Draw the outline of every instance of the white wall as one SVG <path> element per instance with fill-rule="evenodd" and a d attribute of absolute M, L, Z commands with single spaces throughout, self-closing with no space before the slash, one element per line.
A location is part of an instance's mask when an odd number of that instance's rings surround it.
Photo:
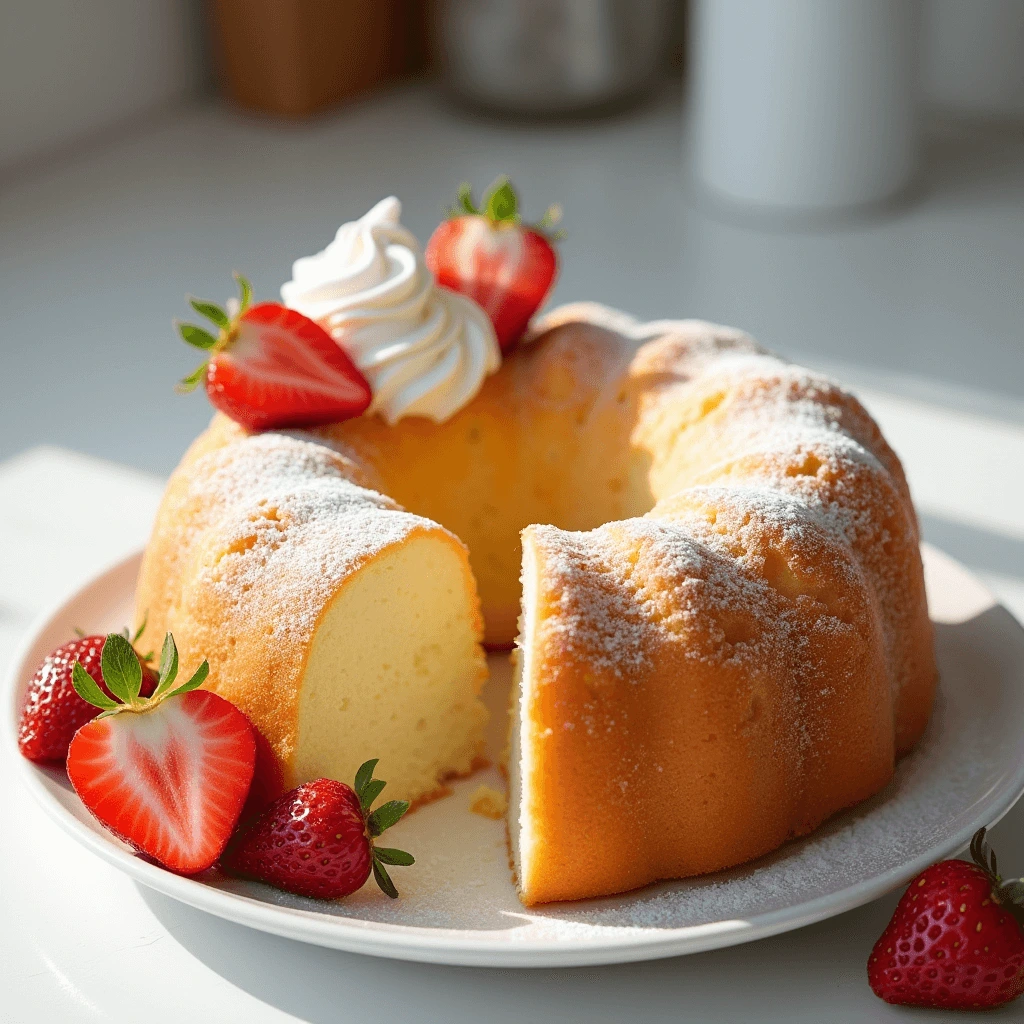
<path fill-rule="evenodd" d="M 202 14 L 199 0 L 0 0 L 0 169 L 57 150 L 70 143 L 162 107 L 201 88 L 206 79 L 202 46 Z"/>

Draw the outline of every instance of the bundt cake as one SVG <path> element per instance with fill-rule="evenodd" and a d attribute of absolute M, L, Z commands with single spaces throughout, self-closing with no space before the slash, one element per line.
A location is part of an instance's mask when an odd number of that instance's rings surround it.
<path fill-rule="evenodd" d="M 446 775 L 467 772 L 479 752 L 485 713 L 477 697 L 486 670 L 479 642 L 506 647 L 518 636 L 509 764 L 509 839 L 521 899 L 527 904 L 616 893 L 660 879 L 713 871 L 755 858 L 881 789 L 928 722 L 936 676 L 914 510 L 899 462 L 857 400 L 831 382 L 766 354 L 740 332 L 695 321 L 645 324 L 593 305 L 563 307 L 542 319 L 467 405 L 444 422 L 364 416 L 306 432 L 252 435 L 219 415 L 171 479 L 142 568 L 136 609 L 148 617 L 143 649 L 173 630 L 186 672 L 205 654 L 212 668 L 208 684 L 240 705 L 267 736 L 294 784 L 321 774 L 346 780 L 368 756 L 386 763 L 391 795 L 414 800 L 434 793 Z"/>

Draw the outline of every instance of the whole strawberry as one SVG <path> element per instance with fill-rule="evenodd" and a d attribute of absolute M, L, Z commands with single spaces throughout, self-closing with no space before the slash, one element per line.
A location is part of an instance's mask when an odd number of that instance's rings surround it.
<path fill-rule="evenodd" d="M 216 336 L 199 326 L 179 322 L 178 330 L 184 341 L 209 353 L 208 359 L 179 384 L 179 391 L 191 391 L 204 382 L 210 403 L 250 431 L 307 426 L 344 420 L 364 413 L 373 398 L 368 382 L 341 347 L 318 324 L 294 310 L 273 302 L 251 306 L 252 289 L 246 278 L 236 275 L 241 296 L 237 313 L 232 316 L 212 302 L 190 299 L 193 309 L 219 328 Z"/>
<path fill-rule="evenodd" d="M 101 664 L 101 652 L 105 639 L 104 635 L 88 635 L 61 645 L 48 655 L 33 675 L 26 692 L 20 719 L 18 740 L 21 753 L 32 761 L 64 763 L 74 734 L 80 727 L 100 714 L 100 709 L 87 702 L 76 693 L 73 683 L 73 667 L 77 660 L 107 698 L 112 695 L 104 682 Z M 141 693 L 145 696 L 152 694 L 156 684 L 156 674 L 140 661 L 142 672 Z"/>
<path fill-rule="evenodd" d="M 261 817 L 238 830 L 220 863 L 226 872 L 260 881 L 302 896 L 332 900 L 358 891 L 372 872 L 380 888 L 392 899 L 399 895 L 384 865 L 412 865 L 415 859 L 404 851 L 376 846 L 373 841 L 402 817 L 410 805 L 405 801 L 390 801 L 371 812 L 370 808 L 386 783 L 372 778 L 377 759 L 364 763 L 356 773 L 355 790 L 339 781 L 322 778 L 304 784 L 278 798 Z"/>
<path fill-rule="evenodd" d="M 931 866 L 913 880 L 898 905 L 893 918 L 872 951 L 868 964 L 869 981 L 875 994 L 890 1003 L 938 1008 L 985 1009 L 1011 1001 L 1024 992 L 1024 880 L 1001 881 L 995 856 L 985 842 L 985 829 L 980 829 L 970 845 L 974 864 L 961 860 L 947 860 Z"/>
<path fill-rule="evenodd" d="M 492 322 L 502 351 L 509 349 L 524 333 L 532 316 L 543 303 L 553 284 L 557 273 L 557 256 L 552 243 L 558 237 L 549 233 L 560 217 L 559 207 L 551 206 L 537 226 L 523 225 L 519 211 L 517 194 L 507 178 L 500 178 L 485 195 L 481 209 L 476 207 L 469 184 L 462 184 L 458 194 L 458 203 L 450 218 L 435 230 L 425 249 L 425 261 L 440 285 L 468 296 L 485 310 Z"/>

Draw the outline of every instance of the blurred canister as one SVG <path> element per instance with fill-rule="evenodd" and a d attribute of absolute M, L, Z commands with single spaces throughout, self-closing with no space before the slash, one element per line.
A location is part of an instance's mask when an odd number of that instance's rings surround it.
<path fill-rule="evenodd" d="M 426 25 L 425 0 L 214 0 L 207 4 L 211 17 L 215 63 L 224 89 L 235 102 L 245 107 L 286 117 L 303 117 L 381 86 L 387 81 L 422 67 L 425 54 L 421 39 Z"/>
<path fill-rule="evenodd" d="M 942 110 L 998 121 L 1024 121 L 1024 0 L 928 0 L 925 8 L 924 55 L 924 88 L 926 101 Z"/>
<path fill-rule="evenodd" d="M 436 54 L 447 88 L 458 97 L 475 105 L 512 113 L 536 115 L 572 113 L 627 100 L 644 92 L 665 70 L 676 24 L 680 0 L 437 0 L 434 39 Z"/>
<path fill-rule="evenodd" d="M 920 13 L 918 0 L 695 0 L 691 39 L 693 156 L 697 176 L 716 197 L 784 212 L 834 210 L 882 201 L 900 191 L 914 175 L 918 153 L 918 44 Z"/>

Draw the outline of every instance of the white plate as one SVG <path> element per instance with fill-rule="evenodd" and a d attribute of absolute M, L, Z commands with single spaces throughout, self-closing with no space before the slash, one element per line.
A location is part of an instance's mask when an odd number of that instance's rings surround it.
<path fill-rule="evenodd" d="M 1024 631 L 964 568 L 936 550 L 924 548 L 930 606 L 936 623 L 941 682 L 933 719 L 920 746 L 899 764 L 894 782 L 872 800 L 832 820 L 813 835 L 741 869 L 689 881 L 658 884 L 628 895 L 526 910 L 518 902 L 508 874 L 504 825 L 469 813 L 468 796 L 481 782 L 502 785 L 494 768 L 454 785 L 452 795 L 416 812 L 389 832 L 393 845 L 414 851 L 418 864 L 393 872 L 403 896 L 391 902 L 370 884 L 344 901 L 324 904 L 210 872 L 200 878 L 182 878 L 142 860 L 98 825 L 80 804 L 61 771 L 34 766 L 16 753 L 16 724 L 25 685 L 36 665 L 77 626 L 94 632 L 120 628 L 128 620 L 138 564 L 138 555 L 102 574 L 40 623 L 22 648 L 8 681 L 4 742 L 32 793 L 56 822 L 89 849 L 144 884 L 192 906 L 245 925 L 314 944 L 394 958 L 453 964 L 513 967 L 582 965 L 654 959 L 739 943 L 800 927 L 863 904 L 908 880 L 930 862 L 962 849 L 977 828 L 998 821 L 1024 789 Z M 487 695 L 495 714 L 491 742 L 498 749 L 509 676 L 505 658 L 491 657 L 492 678 Z"/>

